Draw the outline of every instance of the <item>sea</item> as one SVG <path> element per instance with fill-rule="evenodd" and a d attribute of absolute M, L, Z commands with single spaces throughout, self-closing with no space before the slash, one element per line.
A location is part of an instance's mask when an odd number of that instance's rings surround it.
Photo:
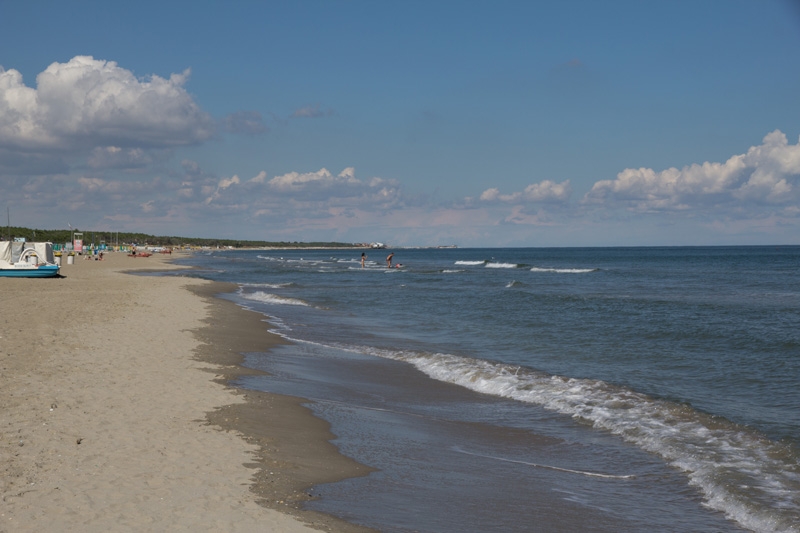
<path fill-rule="evenodd" d="M 800 246 L 750 246 L 742 247 L 496 248 L 433 248 L 207 251 L 176 261 L 191 268 L 177 273 L 236 284 L 237 291 L 219 296 L 263 314 L 271 330 L 291 341 L 266 353 L 247 353 L 245 364 L 268 374 L 242 377 L 235 386 L 305 398 L 315 415 L 329 422 L 340 452 L 376 470 L 366 476 L 313 487 L 307 507 L 386 532 L 588 531 L 601 532 L 800 532 Z M 393 252 L 392 268 L 385 260 Z"/>

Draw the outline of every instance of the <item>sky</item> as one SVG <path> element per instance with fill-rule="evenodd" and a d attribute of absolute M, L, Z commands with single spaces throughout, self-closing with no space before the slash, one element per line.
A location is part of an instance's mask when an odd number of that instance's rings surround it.
<path fill-rule="evenodd" d="M 800 244 L 800 0 L 471 1 L 294 0 L 290 1 L 0 1 L 0 203 L 14 226 L 272 241 L 382 242 L 392 246 L 636 246 Z"/>

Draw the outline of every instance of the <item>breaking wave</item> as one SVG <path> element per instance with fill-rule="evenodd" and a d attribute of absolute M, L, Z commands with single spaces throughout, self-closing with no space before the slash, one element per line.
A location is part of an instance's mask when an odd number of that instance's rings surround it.
<path fill-rule="evenodd" d="M 598 380 L 569 378 L 546 374 L 521 367 L 447 354 L 384 350 L 370 347 L 348 348 L 342 348 L 409 363 L 434 379 L 458 385 L 482 393 L 533 404 L 588 422 L 596 428 L 608 431 L 663 459 L 686 474 L 690 484 L 699 488 L 705 496 L 706 504 L 748 529 L 766 532 L 796 532 L 800 510 L 800 452 L 782 443 L 772 441 L 752 429 L 694 410 L 689 406 L 655 398 Z"/>

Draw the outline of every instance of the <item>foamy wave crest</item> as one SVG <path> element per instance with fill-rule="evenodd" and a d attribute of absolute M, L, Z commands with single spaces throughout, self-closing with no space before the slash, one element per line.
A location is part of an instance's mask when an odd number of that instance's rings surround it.
<path fill-rule="evenodd" d="M 519 367 L 445 354 L 360 349 L 373 355 L 408 362 L 434 379 L 455 384 L 479 392 L 539 405 L 551 410 L 587 421 L 663 458 L 688 476 L 690 484 L 699 488 L 705 496 L 706 504 L 748 529 L 765 532 L 797 532 L 800 521 L 800 453 L 748 429 L 694 410 L 690 407 L 658 399 L 601 381 L 552 376 Z"/>
<path fill-rule="evenodd" d="M 271 256 L 257 255 L 256 257 L 261 260 L 277 262 L 285 260 L 282 258 L 284 257 L 275 257 Z"/>
<path fill-rule="evenodd" d="M 279 256 L 278 257 L 274 256 L 257 255 L 257 258 L 262 260 L 274 262 L 293 263 L 300 263 L 317 264 L 323 262 L 323 260 L 314 259 L 294 258 L 290 258 Z"/>
<path fill-rule="evenodd" d="M 261 291 L 257 291 L 250 293 L 242 293 L 241 295 L 244 299 L 270 304 L 289 305 L 308 306 L 308 304 L 302 300 L 284 297 Z"/>
<path fill-rule="evenodd" d="M 445 273 L 457 273 L 464 272 L 464 270 L 460 269 L 445 269 L 440 272 Z"/>
<path fill-rule="evenodd" d="M 507 283 L 505 287 L 508 288 L 518 287 L 523 285 L 524 284 L 520 282 L 515 280 L 513 280 L 508 283 Z"/>
<path fill-rule="evenodd" d="M 294 283 L 288 282 L 286 283 L 273 284 L 267 283 L 245 283 L 241 284 L 242 287 L 259 288 L 267 288 L 274 289 L 294 287 L 297 285 Z"/>
<path fill-rule="evenodd" d="M 557 268 L 544 268 L 534 267 L 530 269 L 533 272 L 538 272 L 561 273 L 578 274 L 595 272 L 600 270 L 596 268 L 588 269 L 579 269 Z"/>
<path fill-rule="evenodd" d="M 488 262 L 483 260 L 479 261 L 472 261 L 460 260 L 453 263 L 456 265 L 472 266 L 483 265 L 487 263 Z"/>
<path fill-rule="evenodd" d="M 507 268 L 509 269 L 514 268 L 518 268 L 520 265 L 513 263 L 503 263 L 491 262 L 487 262 L 485 265 L 486 268 Z"/>

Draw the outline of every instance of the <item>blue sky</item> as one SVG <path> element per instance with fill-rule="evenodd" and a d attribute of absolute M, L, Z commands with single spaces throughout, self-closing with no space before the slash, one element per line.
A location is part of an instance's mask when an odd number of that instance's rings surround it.
<path fill-rule="evenodd" d="M 790 0 L 439 2 L 323 1 L 263 2 L 31 2 L 0 0 L 0 207 L 9 206 L 13 225 L 211 237 L 300 241 L 386 242 L 394 245 L 549 246 L 800 244 L 800 3 Z"/>

